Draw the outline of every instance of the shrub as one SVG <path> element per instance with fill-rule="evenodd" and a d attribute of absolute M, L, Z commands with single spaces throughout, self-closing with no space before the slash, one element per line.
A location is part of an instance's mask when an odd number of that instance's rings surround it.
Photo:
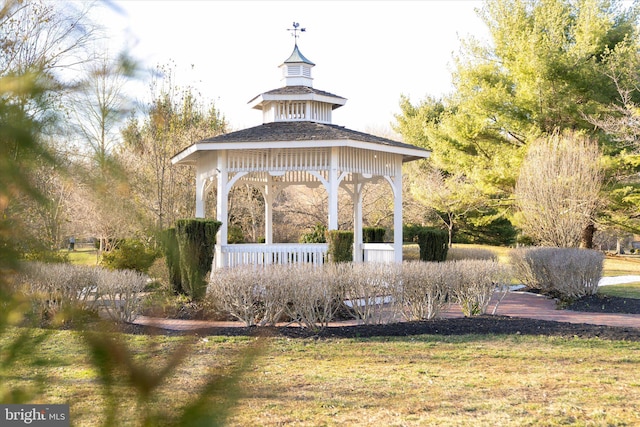
<path fill-rule="evenodd" d="M 350 268 L 346 268 L 341 271 L 346 288 L 345 295 L 355 318 L 362 320 L 365 324 L 374 323 L 384 323 L 394 320 L 396 315 L 398 306 L 392 298 L 397 292 L 399 270 L 397 264 L 369 263 L 353 263 Z"/>
<path fill-rule="evenodd" d="M 134 239 L 122 239 L 115 248 L 110 251 L 103 254 L 101 264 L 108 269 L 115 270 L 127 269 L 134 270 L 139 272 L 146 273 L 155 260 L 160 256 L 158 252 L 145 246 L 140 240 Z"/>
<path fill-rule="evenodd" d="M 238 244 L 245 243 L 245 240 L 243 231 L 241 227 L 239 226 L 231 226 L 228 230 L 227 242 L 230 244 Z"/>
<path fill-rule="evenodd" d="M 52 250 L 43 248 L 33 248 L 28 252 L 24 253 L 23 256 L 24 260 L 28 261 L 48 263 L 69 263 L 68 252 L 64 252 L 56 250 Z"/>
<path fill-rule="evenodd" d="M 326 227 L 322 224 L 316 224 L 311 232 L 303 234 L 300 239 L 300 243 L 326 243 L 326 235 L 327 231 Z"/>
<path fill-rule="evenodd" d="M 530 288 L 538 290 L 542 293 L 558 298 L 564 301 L 569 301 L 597 293 L 598 283 L 602 275 L 604 256 L 600 251 L 584 249 L 539 247 L 535 248 L 518 249 L 511 251 L 510 257 L 514 270 L 514 274 L 522 283 Z"/>
<path fill-rule="evenodd" d="M 141 298 L 141 294 L 147 282 L 147 276 L 137 271 L 131 270 L 117 270 L 111 271 L 103 269 L 97 269 L 96 281 L 98 289 L 101 295 L 102 302 L 102 306 L 112 320 L 119 322 L 132 322 L 140 312 L 142 303 Z"/>
<path fill-rule="evenodd" d="M 228 268 L 217 270 L 215 274 L 211 276 L 207 292 L 207 298 L 220 310 L 243 322 L 247 326 L 275 324 L 283 309 L 277 301 L 275 305 L 270 304 L 266 301 L 276 289 L 266 284 L 271 269 L 253 266 L 241 266 L 243 267 Z"/>
<path fill-rule="evenodd" d="M 448 234 L 446 231 L 438 229 L 423 227 L 417 234 L 418 243 L 420 247 L 420 261 L 435 261 L 440 262 L 446 260 L 448 249 Z"/>
<path fill-rule="evenodd" d="M 326 326 L 342 303 L 343 298 L 342 283 L 335 272 L 341 269 L 336 265 L 315 266 L 307 265 L 268 265 L 263 267 L 246 266 L 223 269 L 211 277 L 207 297 L 217 308 L 243 322 L 248 326 L 261 325 L 273 325 L 285 319 L 313 330 Z"/>
<path fill-rule="evenodd" d="M 95 268 L 65 264 L 34 262 L 26 262 L 23 267 L 21 274 L 17 277 L 17 284 L 19 288 L 27 297 L 31 304 L 31 315 L 35 316 L 38 322 L 42 324 L 59 323 L 65 324 L 73 321 L 88 314 L 97 312 L 97 301 L 100 295 L 96 285 Z"/>
<path fill-rule="evenodd" d="M 353 262 L 353 249 L 354 235 L 352 231 L 336 230 L 329 230 L 327 233 L 328 250 L 329 260 L 334 263 L 347 262 Z"/>
<path fill-rule="evenodd" d="M 176 223 L 176 234 L 179 250 L 180 268 L 182 287 L 185 292 L 194 300 L 198 300 L 205 296 L 207 286 L 206 275 L 210 271 L 213 259 L 213 252 L 216 238 L 216 234 L 221 224 L 220 222 L 214 220 L 197 218 L 193 219 L 178 220 Z"/>
<path fill-rule="evenodd" d="M 363 227 L 363 243 L 380 243 L 384 242 L 384 237 L 387 230 L 383 227 Z"/>
<path fill-rule="evenodd" d="M 448 276 L 452 273 L 448 264 L 442 263 L 410 262 L 404 262 L 400 272 L 401 286 L 398 286 L 394 299 L 402 306 L 404 317 L 408 320 L 426 320 L 435 318 L 447 304 L 448 286 L 452 279 Z"/>
<path fill-rule="evenodd" d="M 476 260 L 462 260 L 452 262 L 447 264 L 451 270 L 449 277 L 449 289 L 454 301 L 460 305 L 462 311 L 465 316 L 471 316 L 485 314 L 491 298 L 498 287 L 506 286 L 508 275 L 506 269 L 501 265 L 494 261 Z"/>
<path fill-rule="evenodd" d="M 166 261 L 166 265 L 169 273 L 169 282 L 174 293 L 177 294 L 181 294 L 185 293 L 182 283 L 180 268 L 180 262 L 179 249 L 176 232 L 174 227 L 166 229 L 162 236 L 163 249 Z"/>
<path fill-rule="evenodd" d="M 487 249 L 479 248 L 475 248 L 456 247 L 452 248 L 449 248 L 446 259 L 448 261 L 466 260 L 468 259 L 477 260 L 481 260 L 498 261 L 498 256 L 492 251 Z"/>
<path fill-rule="evenodd" d="M 340 264 L 330 264 L 320 267 L 309 265 L 289 266 L 286 276 L 290 280 L 285 280 L 286 298 L 285 313 L 291 321 L 312 330 L 318 330 L 327 326 L 334 317 L 336 312 L 342 305 L 344 298 L 344 283 L 341 279 L 342 271 L 348 267 L 346 263 Z M 278 285 L 282 286 L 282 282 Z"/>
<path fill-rule="evenodd" d="M 101 307 L 112 319 L 121 322 L 131 322 L 140 311 L 140 295 L 147 282 L 147 276 L 132 270 L 112 270 L 96 267 L 79 266 L 67 264 L 47 264 L 35 262 L 26 263 L 17 282 L 32 303 L 32 312 L 43 323 L 68 323 L 88 314 L 96 314 Z"/>
<path fill-rule="evenodd" d="M 403 225 L 403 242 L 411 242 L 413 243 L 417 242 L 417 238 L 418 234 L 419 231 L 424 228 L 423 226 L 411 224 L 407 224 Z"/>

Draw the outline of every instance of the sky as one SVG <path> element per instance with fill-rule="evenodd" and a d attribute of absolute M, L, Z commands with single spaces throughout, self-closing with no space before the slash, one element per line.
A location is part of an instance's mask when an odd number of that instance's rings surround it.
<path fill-rule="evenodd" d="M 438 97 L 451 91 L 451 76 L 454 55 L 459 51 L 462 40 L 472 37 L 487 41 L 489 33 L 475 11 L 483 6 L 480 0 L 346 1 L 230 1 L 113 0 L 102 4 L 94 11 L 95 20 L 107 30 L 109 53 L 126 48 L 142 67 L 150 70 L 161 64 L 176 63 L 175 82 L 182 86 L 190 85 L 200 92 L 205 100 L 214 102 L 234 131 L 262 124 L 262 113 L 249 107 L 246 103 L 257 95 L 282 86 L 280 65 L 292 52 L 295 40 L 289 31 L 296 22 L 307 31 L 299 33 L 298 46 L 303 55 L 316 64 L 312 71 L 313 87 L 347 98 L 347 104 L 333 112 L 333 123 L 352 129 L 372 133 L 383 133 L 389 130 L 399 109 L 400 95 L 408 96 L 414 104 L 428 96 Z M 151 96 L 147 81 L 140 80 L 129 88 L 129 94 L 141 101 Z"/>

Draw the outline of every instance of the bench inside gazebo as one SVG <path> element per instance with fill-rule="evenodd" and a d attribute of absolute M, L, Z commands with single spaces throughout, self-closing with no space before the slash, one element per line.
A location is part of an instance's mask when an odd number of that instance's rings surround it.
<path fill-rule="evenodd" d="M 332 111 L 346 104 L 346 99 L 312 87 L 311 68 L 315 65 L 301 54 L 296 42 L 291 56 L 280 66 L 283 73 L 284 86 L 258 95 L 248 103 L 264 113 L 262 125 L 198 141 L 174 156 L 171 162 L 175 165 L 193 165 L 196 172 L 196 217 L 206 217 L 205 195 L 215 185 L 217 189 L 216 219 L 222 223 L 217 236 L 213 268 L 250 264 L 254 265 L 300 263 L 322 264 L 326 258 L 327 244 L 273 243 L 273 205 L 278 192 L 287 186 L 300 185 L 311 187 L 324 186 L 328 196 L 328 230 L 338 230 L 338 190 L 344 188 L 353 199 L 354 236 L 353 255 L 354 262 L 402 262 L 402 164 L 406 162 L 429 157 L 429 151 L 404 143 L 352 130 L 332 124 Z M 265 244 L 228 244 L 228 203 L 230 190 L 238 183 L 250 184 L 261 191 L 265 202 Z M 390 185 L 394 203 L 393 243 L 363 243 L 362 228 L 362 199 L 364 185 L 383 179 Z"/>

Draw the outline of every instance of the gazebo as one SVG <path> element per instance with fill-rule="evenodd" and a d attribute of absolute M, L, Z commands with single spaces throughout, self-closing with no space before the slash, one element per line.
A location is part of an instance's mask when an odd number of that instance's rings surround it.
<path fill-rule="evenodd" d="M 332 111 L 346 104 L 346 99 L 328 92 L 313 88 L 311 70 L 315 65 L 300 52 L 296 42 L 292 54 L 281 64 L 284 86 L 261 94 L 249 101 L 250 106 L 263 112 L 262 125 L 209 138 L 196 142 L 174 156 L 171 161 L 175 165 L 194 165 L 196 173 L 196 217 L 205 218 L 205 196 L 213 185 L 217 186 L 216 218 L 222 223 L 217 236 L 213 268 L 250 264 L 291 263 L 323 263 L 327 250 L 327 244 L 273 243 L 273 203 L 278 192 L 288 185 L 323 186 L 328 194 L 328 230 L 338 230 L 338 189 L 344 188 L 353 199 L 354 235 L 353 262 L 381 261 L 386 262 L 402 262 L 402 164 L 406 162 L 429 157 L 430 152 L 415 146 L 345 128 L 332 123 Z M 230 189 L 239 182 L 253 185 L 261 191 L 265 202 L 265 244 L 228 244 L 228 201 Z M 363 244 L 362 193 L 366 184 L 379 179 L 385 179 L 391 187 L 394 203 L 393 244 Z"/>

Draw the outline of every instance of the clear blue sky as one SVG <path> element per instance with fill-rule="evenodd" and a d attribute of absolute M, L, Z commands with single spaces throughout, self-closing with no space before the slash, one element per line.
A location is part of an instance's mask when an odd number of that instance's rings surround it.
<path fill-rule="evenodd" d="M 295 41 L 287 30 L 295 20 L 306 30 L 297 41 L 301 52 L 317 65 L 313 71 L 314 87 L 348 98 L 347 104 L 334 112 L 334 123 L 364 132 L 388 129 L 395 113 L 399 112 L 398 103 L 401 94 L 408 95 L 414 103 L 428 95 L 439 96 L 450 90 L 453 55 L 460 50 L 461 40 L 472 36 L 487 40 L 487 31 L 474 10 L 483 6 L 480 0 L 426 1 L 168 1 L 113 0 L 111 7 L 98 7 L 96 20 L 109 32 L 110 52 L 126 47 L 147 68 L 173 61 L 177 64 L 177 84 L 194 86 L 207 99 L 213 100 L 235 130 L 261 124 L 261 112 L 249 108 L 246 103 L 256 95 L 281 86 L 279 66 L 291 53 Z M 138 99 L 148 96 L 147 84 L 130 89 Z"/>

